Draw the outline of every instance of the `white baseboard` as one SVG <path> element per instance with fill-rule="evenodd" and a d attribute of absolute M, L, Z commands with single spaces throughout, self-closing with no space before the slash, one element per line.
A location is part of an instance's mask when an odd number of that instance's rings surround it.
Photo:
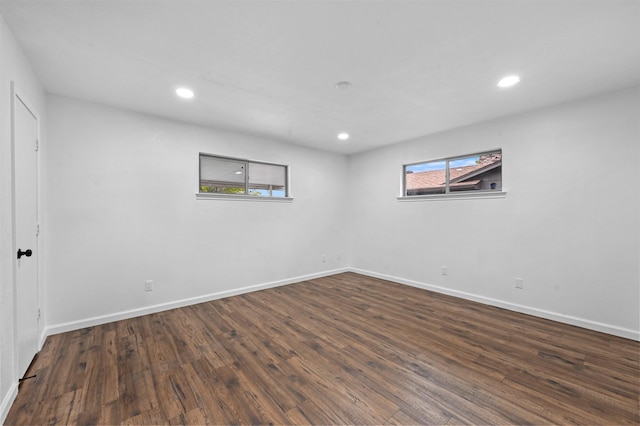
<path fill-rule="evenodd" d="M 349 271 L 356 273 L 428 290 L 501 308 L 563 323 L 613 335 L 633 340 L 640 341 L 640 331 L 601 323 L 586 319 L 521 305 L 486 297 L 438 286 L 432 285 L 411 280 L 356 268 L 349 268 Z"/>
<path fill-rule="evenodd" d="M 438 286 L 398 277 L 350 267 L 346 267 L 328 271 L 250 286 L 156 305 L 90 318 L 45 327 L 41 336 L 40 347 L 44 342 L 47 336 L 88 327 L 159 312 L 228 297 L 252 292 L 346 272 L 352 272 L 424 289 L 513 311 L 531 315 L 588 329 L 638 341 L 640 341 L 640 331 L 597 322 L 590 320 L 521 305 Z"/>
<path fill-rule="evenodd" d="M 41 346 L 47 336 L 112 322 L 164 311 L 210 301 L 228 297 L 286 285 L 345 272 L 350 271 L 347 267 L 301 276 L 225 291 L 159 304 L 111 314 L 88 318 L 70 322 L 52 325 L 45 327 L 41 341 Z"/>
<path fill-rule="evenodd" d="M 8 391 L 4 396 L 1 403 L 0 408 L 0 424 L 4 424 L 5 420 L 14 401 L 18 393 L 18 383 L 13 383 L 11 387 Z"/>
<path fill-rule="evenodd" d="M 38 343 L 38 352 L 40 352 L 41 351 L 47 336 L 47 327 L 43 327 L 43 328 L 40 335 Z"/>

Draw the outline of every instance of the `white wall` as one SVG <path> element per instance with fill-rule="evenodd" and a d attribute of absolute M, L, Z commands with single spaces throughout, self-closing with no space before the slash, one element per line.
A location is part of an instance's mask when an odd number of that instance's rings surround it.
<path fill-rule="evenodd" d="M 15 82 L 16 86 L 37 110 L 43 121 L 44 107 L 44 93 L 42 88 L 1 16 L 0 17 L 0 421 L 3 421 L 17 391 L 18 380 L 15 362 L 15 341 L 14 266 L 15 254 L 13 244 L 12 172 L 11 105 L 11 81 Z"/>
<path fill-rule="evenodd" d="M 357 270 L 407 283 L 624 336 L 638 339 L 640 319 L 639 234 L 639 94 L 636 88 L 522 115 L 471 126 L 352 156 L 350 162 L 351 221 L 352 266 Z M 503 148 L 503 182 L 507 198 L 452 201 L 398 202 L 402 164 L 493 149 Z M 514 277 L 524 278 L 524 289 L 514 289 Z M 443 264 L 448 267 L 448 276 L 440 275 Z"/>
<path fill-rule="evenodd" d="M 46 189 L 48 234 L 45 273 L 48 279 L 46 322 L 55 332 L 114 319 L 129 311 L 143 313 L 150 307 L 203 296 L 224 294 L 251 286 L 280 283 L 337 270 L 348 266 L 346 203 L 347 157 L 272 141 L 199 127 L 57 96 L 47 96 L 48 138 Z M 293 203 L 243 201 L 197 200 L 199 151 L 290 165 Z M 155 280 L 153 292 L 144 292 L 144 280 Z M 328 262 L 320 262 L 324 253 Z"/>

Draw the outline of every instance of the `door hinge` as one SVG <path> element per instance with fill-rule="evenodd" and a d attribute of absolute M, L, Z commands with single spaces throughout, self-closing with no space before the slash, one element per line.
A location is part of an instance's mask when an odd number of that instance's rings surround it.
<path fill-rule="evenodd" d="M 35 151 L 39 151 L 39 146 L 40 142 L 39 139 L 36 139 L 35 142 Z"/>
<path fill-rule="evenodd" d="M 41 316 L 41 310 L 42 309 L 38 308 L 37 315 L 37 320 L 40 320 Z"/>
<path fill-rule="evenodd" d="M 36 227 L 36 236 L 39 236 L 40 234 L 40 224 L 37 224 Z"/>

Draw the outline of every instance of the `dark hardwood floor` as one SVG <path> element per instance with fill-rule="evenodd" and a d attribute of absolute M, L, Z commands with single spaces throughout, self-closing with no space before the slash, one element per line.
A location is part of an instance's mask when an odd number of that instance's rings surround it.
<path fill-rule="evenodd" d="M 347 273 L 51 336 L 28 372 L 37 377 L 23 382 L 5 423 L 9 424 L 428 424 L 639 424 L 640 369 L 639 364 L 640 343 L 351 273 Z"/>

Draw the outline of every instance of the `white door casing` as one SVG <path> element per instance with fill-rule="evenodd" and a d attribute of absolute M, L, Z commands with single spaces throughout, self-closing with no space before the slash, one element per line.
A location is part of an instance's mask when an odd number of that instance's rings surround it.
<path fill-rule="evenodd" d="M 15 353 L 18 376 L 22 378 L 38 350 L 38 330 L 39 312 L 38 289 L 38 260 L 39 256 L 38 237 L 39 232 L 38 219 L 38 158 L 39 130 L 38 114 L 12 83 L 12 109 L 13 169 L 14 185 L 13 190 L 14 228 L 15 284 L 14 292 L 15 302 L 15 336 L 16 348 Z"/>

